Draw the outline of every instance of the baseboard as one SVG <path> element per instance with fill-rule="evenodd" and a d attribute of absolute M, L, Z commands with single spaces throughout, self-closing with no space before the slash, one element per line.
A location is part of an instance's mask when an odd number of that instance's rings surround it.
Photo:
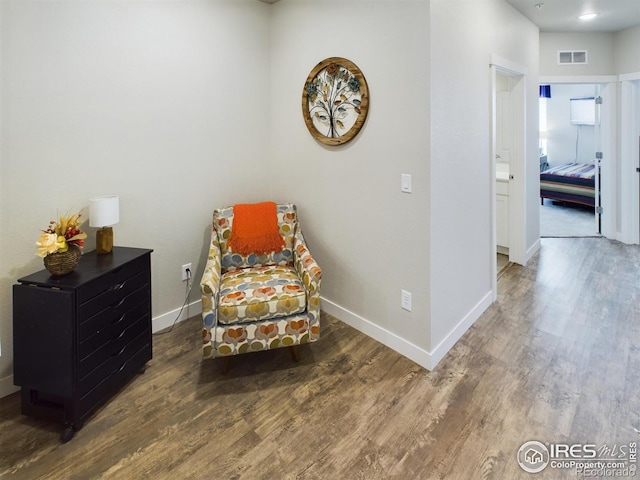
<path fill-rule="evenodd" d="M 334 316 L 347 324 L 413 361 L 428 370 L 432 370 L 468 329 L 492 303 L 493 292 L 489 292 L 449 333 L 436 347 L 432 352 L 426 350 L 413 344 L 407 340 L 375 324 L 361 316 L 323 297 L 321 301 L 321 309 Z"/>
<path fill-rule="evenodd" d="M 389 331 L 375 324 L 361 316 L 325 298 L 321 297 L 321 309 L 326 312 L 334 316 L 350 326 L 403 355 L 427 369 L 432 369 L 431 355 L 425 350 L 417 346 Z"/>
<path fill-rule="evenodd" d="M 526 250 L 525 265 L 540 249 L 541 245 L 541 240 L 539 237 L 530 248 Z"/>
<path fill-rule="evenodd" d="M 13 380 L 13 375 L 0 379 L 0 398 L 7 396 L 20 390 L 20 387 L 14 385 Z"/>
<path fill-rule="evenodd" d="M 449 333 L 433 350 L 430 355 L 434 368 L 451 349 L 455 344 L 466 332 L 493 302 L 494 292 L 490 290 L 475 306 Z"/>
<path fill-rule="evenodd" d="M 180 313 L 180 308 L 171 311 L 152 319 L 152 332 L 155 333 L 166 328 L 168 328 L 175 324 L 183 321 L 196 315 L 200 315 L 202 312 L 202 304 L 200 299 L 198 300 L 186 305 Z"/>

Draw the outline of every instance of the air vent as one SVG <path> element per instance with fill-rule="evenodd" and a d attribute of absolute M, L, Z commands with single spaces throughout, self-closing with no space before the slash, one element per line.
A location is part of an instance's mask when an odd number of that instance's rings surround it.
<path fill-rule="evenodd" d="M 558 64 L 562 65 L 575 64 L 587 64 L 587 50 L 583 51 L 558 51 Z"/>

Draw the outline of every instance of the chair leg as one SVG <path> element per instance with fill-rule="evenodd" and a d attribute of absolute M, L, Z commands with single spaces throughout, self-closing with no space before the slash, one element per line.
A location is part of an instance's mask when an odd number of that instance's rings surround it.
<path fill-rule="evenodd" d="M 289 351 L 293 360 L 296 362 L 299 362 L 299 357 L 297 347 L 297 345 L 294 345 L 289 347 Z"/>
<path fill-rule="evenodd" d="M 228 357 L 223 357 L 222 374 L 225 375 L 227 374 L 230 368 L 232 361 L 233 356 L 226 356 Z"/>

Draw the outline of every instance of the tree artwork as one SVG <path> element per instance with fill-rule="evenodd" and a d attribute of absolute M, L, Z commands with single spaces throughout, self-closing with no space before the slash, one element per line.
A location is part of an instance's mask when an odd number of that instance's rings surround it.
<path fill-rule="evenodd" d="M 303 102 L 302 106 L 306 124 L 311 134 L 320 142 L 330 145 L 340 145 L 352 139 L 358 132 L 364 123 L 368 109 L 368 90 L 364 77 L 356 65 L 346 59 L 334 57 L 320 62 L 308 77 L 303 93 Z"/>

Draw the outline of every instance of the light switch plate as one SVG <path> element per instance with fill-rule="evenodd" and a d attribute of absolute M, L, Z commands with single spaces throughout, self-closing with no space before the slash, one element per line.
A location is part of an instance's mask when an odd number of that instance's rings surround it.
<path fill-rule="evenodd" d="M 412 191 L 412 178 L 411 174 L 401 174 L 401 191 L 404 193 L 411 193 Z"/>

